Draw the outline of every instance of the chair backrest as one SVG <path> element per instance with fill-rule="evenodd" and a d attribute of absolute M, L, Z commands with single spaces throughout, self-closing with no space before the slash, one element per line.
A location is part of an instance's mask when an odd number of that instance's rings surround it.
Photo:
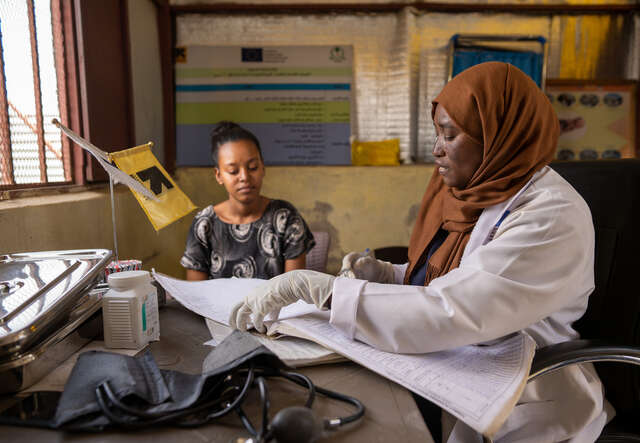
<path fill-rule="evenodd" d="M 390 246 L 374 249 L 374 254 L 375 258 L 381 260 L 389 262 L 395 264 L 402 264 L 407 263 L 408 259 L 408 247 L 404 246 Z"/>
<path fill-rule="evenodd" d="M 307 253 L 306 260 L 306 269 L 322 272 L 326 272 L 326 269 L 328 254 L 330 239 L 329 232 L 318 231 L 316 232 L 312 232 L 316 245 Z"/>
<path fill-rule="evenodd" d="M 595 289 L 590 298 L 587 313 L 573 325 L 583 338 L 604 339 L 616 344 L 640 346 L 640 263 L 638 259 L 640 252 L 640 160 L 635 159 L 563 162 L 554 162 L 550 166 L 567 180 L 582 196 L 590 207 L 594 223 L 596 237 L 595 250 Z M 606 395 L 620 413 L 637 413 L 640 409 L 640 370 L 631 365 L 606 365 L 598 365 L 598 371 L 605 385 Z"/>

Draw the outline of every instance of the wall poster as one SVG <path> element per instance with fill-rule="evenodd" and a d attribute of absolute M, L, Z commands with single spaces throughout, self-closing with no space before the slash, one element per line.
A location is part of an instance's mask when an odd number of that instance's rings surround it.
<path fill-rule="evenodd" d="M 220 120 L 234 121 L 252 131 L 260 141 L 266 165 L 340 165 L 351 164 L 350 151 L 350 125 L 353 55 L 352 46 L 225 46 L 187 46 L 176 48 L 175 66 L 176 126 L 176 161 L 178 166 L 211 165 L 209 133 Z"/>
<path fill-rule="evenodd" d="M 560 121 L 561 132 L 558 143 L 557 160 L 585 160 L 627 158 L 636 157 L 637 143 L 637 116 L 636 83 L 631 81 L 555 80 L 548 80 L 546 90 Z"/>

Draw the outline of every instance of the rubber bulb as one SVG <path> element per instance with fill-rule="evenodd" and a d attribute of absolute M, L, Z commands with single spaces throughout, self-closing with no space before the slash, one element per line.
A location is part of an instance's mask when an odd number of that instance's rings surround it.
<path fill-rule="evenodd" d="M 322 436 L 323 430 L 323 423 L 317 419 L 309 408 L 301 406 L 294 406 L 283 409 L 276 414 L 270 425 L 273 435 L 278 443 L 311 443 L 316 441 Z"/>

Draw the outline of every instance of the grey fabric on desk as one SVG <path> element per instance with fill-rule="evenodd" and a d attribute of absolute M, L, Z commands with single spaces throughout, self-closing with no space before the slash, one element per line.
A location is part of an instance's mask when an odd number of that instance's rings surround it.
<path fill-rule="evenodd" d="M 149 413 L 180 411 L 196 404 L 212 384 L 225 377 L 236 368 L 247 362 L 252 361 L 256 367 L 284 368 L 285 366 L 276 355 L 260 344 L 249 334 L 235 330 L 213 352 L 209 359 L 210 365 L 208 371 L 202 374 L 186 374 L 178 371 L 160 370 L 150 352 L 146 352 L 137 358 L 104 352 L 93 351 L 82 354 L 73 369 L 59 402 L 54 419 L 47 427 L 72 430 L 98 431 L 113 425 L 108 417 L 104 415 L 96 397 L 96 388 L 104 382 L 108 382 L 117 399 L 126 404 Z M 135 422 L 135 417 L 130 416 L 131 423 Z M 41 422 L 33 426 L 44 426 Z"/>
<path fill-rule="evenodd" d="M 141 357 L 132 357 L 98 351 L 92 351 L 81 354 L 69 377 L 54 416 L 52 427 L 59 427 L 85 416 L 94 415 L 100 411 L 95 392 L 97 386 L 108 380 L 114 391 L 119 399 L 133 395 L 152 405 L 157 405 L 169 398 L 170 394 L 166 384 L 151 354 L 146 351 Z M 85 427 L 100 429 L 110 424 L 108 418 L 101 415 L 78 423 L 79 428 Z"/>

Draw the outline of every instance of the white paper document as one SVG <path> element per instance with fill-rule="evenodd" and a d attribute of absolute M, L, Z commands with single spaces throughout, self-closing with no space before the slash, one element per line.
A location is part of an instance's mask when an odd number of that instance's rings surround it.
<path fill-rule="evenodd" d="M 279 333 L 305 338 L 324 346 L 434 402 L 479 432 L 489 436 L 493 435 L 505 421 L 524 389 L 535 350 L 535 342 L 529 336 L 519 333 L 489 346 L 471 345 L 449 350 L 426 354 L 397 354 L 381 351 L 361 342 L 349 339 L 329 325 L 329 311 L 320 311 L 313 306 L 299 302 L 282 310 L 278 320 L 269 326 L 268 333 Z M 156 274 L 155 278 L 170 294 L 186 307 L 199 314 L 228 326 L 228 317 L 233 306 L 243 298 L 246 293 L 265 280 L 245 279 L 222 279 L 199 282 L 187 282 Z"/>
<path fill-rule="evenodd" d="M 320 363 L 330 363 L 342 361 L 346 361 L 345 357 L 317 343 L 304 339 L 292 336 L 283 336 L 275 337 L 254 333 L 254 338 L 274 353 L 286 364 L 292 367 L 299 367 L 311 365 L 316 365 Z M 220 343 L 234 330 L 223 324 L 207 318 L 206 323 L 212 335 L 212 340 L 205 342 L 205 345 L 217 346 Z"/>
<path fill-rule="evenodd" d="M 200 281 L 187 281 L 176 279 L 154 272 L 154 278 L 170 295 L 188 309 L 206 318 L 212 319 L 225 325 L 229 324 L 228 320 L 233 307 L 242 300 L 254 287 L 264 284 L 267 280 L 259 279 L 228 278 Z M 295 317 L 319 310 L 314 306 L 300 301 L 284 308 L 280 311 L 279 319 L 283 319 Z M 266 320 L 265 325 L 270 324 Z"/>
<path fill-rule="evenodd" d="M 398 354 L 381 351 L 361 342 L 349 339 L 328 323 L 329 313 L 319 312 L 283 321 L 287 326 L 279 331 L 296 330 L 304 336 L 328 347 L 375 372 L 434 402 L 479 432 L 489 436 L 493 435 L 505 421 L 524 389 L 535 349 L 535 342 L 530 337 L 520 333 L 490 346 L 465 346 L 451 350 L 425 354 Z"/>
<path fill-rule="evenodd" d="M 188 309 L 202 316 L 228 325 L 228 317 L 234 305 L 241 301 L 250 290 L 259 285 L 265 283 L 265 280 L 257 279 L 220 279 L 200 281 L 187 281 L 175 279 L 153 272 L 154 278 L 170 295 Z"/>

